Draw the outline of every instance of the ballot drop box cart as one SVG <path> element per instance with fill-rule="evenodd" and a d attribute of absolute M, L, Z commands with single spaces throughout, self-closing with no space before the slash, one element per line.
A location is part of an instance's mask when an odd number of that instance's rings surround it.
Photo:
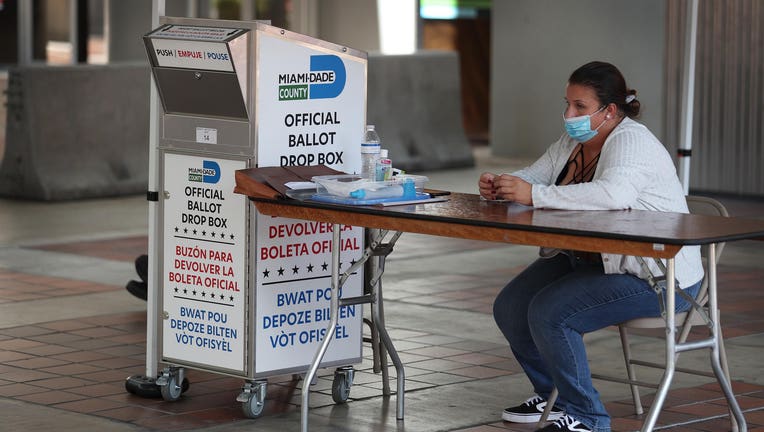
<path fill-rule="evenodd" d="M 365 126 L 367 58 L 365 53 L 258 22 L 161 17 L 159 27 L 143 37 L 158 94 L 156 146 L 158 189 L 154 196 L 158 203 L 156 235 L 149 239 L 157 252 L 148 265 L 157 271 L 158 288 L 149 291 L 159 313 L 148 317 L 156 327 L 158 367 L 154 384 L 167 401 L 182 397 L 185 369 L 190 368 L 243 378 L 243 389 L 237 398 L 248 418 L 262 415 L 268 376 L 304 373 L 314 358 L 330 323 L 331 251 L 339 246 L 344 263 L 357 262 L 363 253 L 363 228 L 344 227 L 341 245 L 332 244 L 332 225 L 259 215 L 244 195 L 233 194 L 235 170 L 254 167 L 324 165 L 346 172 L 360 172 L 360 141 Z M 352 382 L 352 365 L 362 361 L 362 306 L 342 306 L 332 340 L 321 367 L 336 367 L 333 389 L 334 401 L 345 402 Z M 341 296 L 361 296 L 363 289 L 362 269 L 351 275 Z M 147 352 L 147 376 L 151 379 L 151 356 Z"/>

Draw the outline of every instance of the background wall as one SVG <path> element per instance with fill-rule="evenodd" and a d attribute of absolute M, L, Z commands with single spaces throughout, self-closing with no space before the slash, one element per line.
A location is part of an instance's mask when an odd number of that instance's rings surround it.
<path fill-rule="evenodd" d="M 643 108 L 642 120 L 660 140 L 664 135 L 665 47 L 666 5 L 663 0 L 579 0 L 572 2 L 549 0 L 493 1 L 492 18 L 491 118 L 491 147 L 494 155 L 535 159 L 564 132 L 562 120 L 566 80 L 574 69 L 592 60 L 608 61 L 616 65 L 624 75 L 628 86 L 636 89 Z"/>
<path fill-rule="evenodd" d="M 369 52 L 379 51 L 380 47 L 376 0 L 321 0 L 318 9 L 318 38 L 328 41 Z"/>
<path fill-rule="evenodd" d="M 495 0 L 491 11 L 490 48 L 491 58 L 490 79 L 466 77 L 474 82 L 490 82 L 490 133 L 472 134 L 480 141 L 490 141 L 494 155 L 527 159 L 535 158 L 563 132 L 561 117 L 566 79 L 573 69 L 591 60 L 611 61 L 622 70 L 630 86 L 638 90 L 643 109 L 641 120 L 651 129 L 673 155 L 677 145 L 685 7 L 689 0 L 579 0 L 572 2 L 553 0 Z M 758 0 L 700 1 L 693 156 L 691 167 L 691 190 L 764 196 L 764 129 L 764 92 L 762 47 L 764 43 L 764 2 Z M 380 50 L 376 0 L 291 0 L 298 12 L 293 19 L 294 29 L 326 40 L 371 52 Z M 109 5 L 107 23 L 111 36 L 108 51 L 111 63 L 146 61 L 141 36 L 150 30 L 151 0 L 107 0 Z M 166 15 L 177 16 L 204 15 L 212 10 L 213 0 L 166 0 Z M 0 14 L 0 34 L 15 34 L 16 2 L 6 1 L 7 7 Z M 14 63 L 16 54 L 15 41 L 0 37 L 0 63 Z"/>

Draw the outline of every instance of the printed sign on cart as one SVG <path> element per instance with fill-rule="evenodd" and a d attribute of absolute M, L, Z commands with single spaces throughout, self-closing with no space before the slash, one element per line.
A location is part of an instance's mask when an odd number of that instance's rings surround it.
<path fill-rule="evenodd" d="M 164 231 L 163 306 L 163 357 L 208 366 L 212 368 L 243 372 L 245 353 L 246 249 L 245 196 L 233 193 L 235 170 L 245 168 L 246 162 L 176 154 L 164 154 L 164 171 L 165 191 L 170 195 L 165 198 L 163 227 Z"/>
<path fill-rule="evenodd" d="M 227 45 L 222 43 L 205 42 L 154 38 L 152 42 L 157 61 L 157 65 L 163 67 L 173 67 L 193 69 L 199 69 L 232 72 L 234 69 L 232 58 Z"/>
<path fill-rule="evenodd" d="M 302 166 L 323 164 L 348 173 L 360 172 L 360 143 L 364 133 L 366 84 L 366 65 L 355 58 L 334 53 L 320 51 L 269 35 L 262 34 L 259 39 L 258 107 L 268 107 L 258 111 L 258 165 L 263 166 Z M 280 61 L 268 61 L 275 57 Z"/>
<path fill-rule="evenodd" d="M 267 217 L 261 216 L 258 226 L 257 263 L 258 292 L 257 297 L 256 347 L 257 371 L 277 370 L 305 366 L 310 362 L 324 337 L 330 318 L 329 302 L 331 297 L 331 252 L 334 247 L 331 237 L 332 225 L 327 223 L 278 218 L 263 222 Z M 338 324 L 333 335 L 334 339 L 323 361 L 359 358 L 361 346 L 362 305 L 340 307 Z M 341 270 L 345 270 L 360 259 L 362 251 L 361 237 L 356 227 L 344 226 L 342 238 L 339 247 L 342 252 Z M 356 272 L 344 285 L 340 297 L 360 296 L 362 289 L 362 272 Z"/>
<path fill-rule="evenodd" d="M 258 166 L 298 166 L 323 164 L 350 173 L 360 171 L 360 143 L 365 121 L 366 63 L 358 58 L 316 49 L 269 34 L 261 34 L 259 38 L 258 107 Z M 331 252 L 333 248 L 340 248 L 343 272 L 361 258 L 363 250 L 363 228 L 344 226 L 340 245 L 332 245 L 332 224 L 281 218 L 275 218 L 257 214 L 257 241 L 255 249 L 256 279 L 255 367 L 257 373 L 304 368 L 308 366 L 325 336 L 329 320 L 329 303 L 331 280 Z M 362 322 L 362 305 L 341 307 L 338 324 L 333 332 L 333 340 L 324 358 L 325 363 L 361 358 Z M 348 279 L 343 288 L 342 297 L 360 296 L 363 289 L 363 276 L 360 270 Z"/>

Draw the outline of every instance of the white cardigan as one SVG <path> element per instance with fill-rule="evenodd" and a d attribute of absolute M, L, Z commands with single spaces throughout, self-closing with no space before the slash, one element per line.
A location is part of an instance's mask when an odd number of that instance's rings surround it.
<path fill-rule="evenodd" d="M 541 208 L 579 210 L 609 210 L 632 209 L 688 213 L 685 197 L 670 155 L 656 137 L 644 125 L 625 117 L 613 130 L 604 143 L 592 182 L 560 186 L 554 184 L 578 142 L 572 139 L 566 134 L 548 148 L 544 155 L 530 166 L 512 174 L 532 184 L 533 207 Z M 699 246 L 687 246 L 682 248 L 675 258 L 676 279 L 682 289 L 693 285 L 702 279 L 703 275 Z M 643 279 L 647 276 L 634 257 L 602 253 L 605 274 L 633 274 Z M 653 274 L 657 276 L 663 274 L 651 259 L 646 259 Z M 544 250 L 541 255 L 549 255 Z"/>

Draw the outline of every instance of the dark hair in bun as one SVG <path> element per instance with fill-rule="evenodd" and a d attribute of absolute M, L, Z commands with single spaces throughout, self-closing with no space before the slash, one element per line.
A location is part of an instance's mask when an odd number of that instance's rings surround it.
<path fill-rule="evenodd" d="M 597 96 L 602 105 L 615 104 L 620 112 L 631 118 L 635 118 L 639 116 L 641 106 L 640 102 L 636 99 L 636 90 L 627 88 L 625 80 L 620 71 L 613 65 L 609 63 L 597 61 L 593 61 L 582 66 L 575 70 L 570 76 L 568 83 L 582 85 L 592 88 Z"/>

